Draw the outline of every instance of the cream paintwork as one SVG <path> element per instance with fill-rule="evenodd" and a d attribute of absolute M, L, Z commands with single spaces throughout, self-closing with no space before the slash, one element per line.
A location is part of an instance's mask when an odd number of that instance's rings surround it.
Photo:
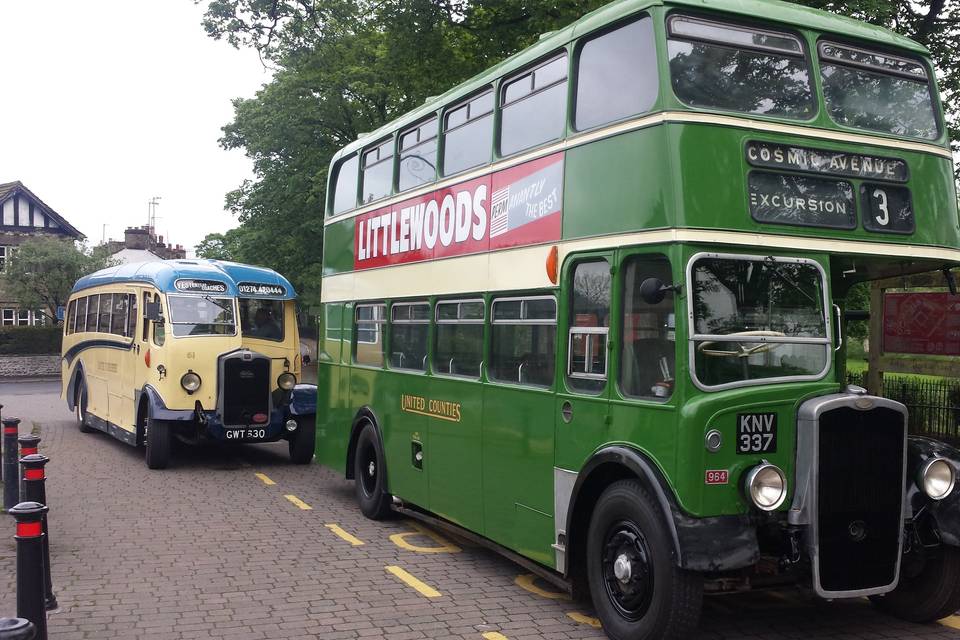
<path fill-rule="evenodd" d="M 467 172 L 429 184 L 423 188 L 407 191 L 390 198 L 340 214 L 325 218 L 325 226 L 445 188 L 562 151 L 631 131 L 665 123 L 692 123 L 725 126 L 800 136 L 814 139 L 849 143 L 936 155 L 952 160 L 953 156 L 950 150 L 935 144 L 913 142 L 863 134 L 847 133 L 735 116 L 692 112 L 675 112 L 667 111 L 637 118 L 610 126 L 574 135 L 562 141 Z"/>
<path fill-rule="evenodd" d="M 214 410 L 217 402 L 217 359 L 219 355 L 244 347 L 272 358 L 271 371 L 273 387 L 279 374 L 285 371 L 284 358 L 289 362 L 289 370 L 300 380 L 301 362 L 294 300 L 284 301 L 285 336 L 282 342 L 240 337 L 239 332 L 234 336 L 208 336 L 174 337 L 168 321 L 163 345 L 157 345 L 152 326 L 147 339 L 143 339 L 144 292 L 156 295 L 159 291 L 151 287 L 124 285 L 111 285 L 84 290 L 70 299 L 100 293 L 135 293 L 137 297 L 137 324 L 133 338 L 133 348 L 123 350 L 95 347 L 80 352 L 69 367 L 63 360 L 62 373 L 62 398 L 66 399 L 67 387 L 77 366 L 82 363 L 87 386 L 88 412 L 134 434 L 136 430 L 135 394 L 147 384 L 155 388 L 169 410 L 193 410 L 198 400 L 204 410 Z M 88 340 L 113 340 L 119 343 L 130 343 L 132 338 L 96 332 L 82 332 L 63 336 L 63 353 L 76 344 Z M 201 388 L 189 395 L 180 385 L 180 379 L 190 369 L 201 377 Z M 169 318 L 165 295 L 160 295 L 163 317 Z M 146 367 L 146 354 L 150 353 L 150 366 Z M 161 364 L 167 375 L 161 375 Z"/>
<path fill-rule="evenodd" d="M 697 242 L 730 246 L 766 247 L 787 250 L 886 256 L 960 263 L 960 251 L 954 249 L 871 242 L 824 239 L 767 234 L 686 229 L 671 229 L 592 237 L 487 253 L 356 271 L 324 277 L 322 285 L 322 303 L 386 298 L 457 294 L 475 292 L 547 288 L 555 286 L 548 278 L 545 265 L 551 247 L 558 246 L 560 264 L 569 253 L 614 247 L 677 242 Z"/>

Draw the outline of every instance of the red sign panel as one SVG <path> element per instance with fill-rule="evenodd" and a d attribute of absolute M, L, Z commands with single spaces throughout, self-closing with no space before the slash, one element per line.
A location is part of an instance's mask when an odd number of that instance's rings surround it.
<path fill-rule="evenodd" d="M 559 240 L 561 236 L 563 153 L 558 153 L 521 165 L 442 189 L 357 216 L 355 220 L 354 269 L 362 269 L 469 254 Z"/>
<path fill-rule="evenodd" d="M 726 485 L 729 481 L 729 471 L 724 469 L 725 470 L 706 470 L 705 475 L 705 484 L 710 485 Z"/>
<path fill-rule="evenodd" d="M 929 355 L 960 355 L 960 298 L 946 293 L 888 293 L 884 295 L 883 316 L 883 352 Z"/>

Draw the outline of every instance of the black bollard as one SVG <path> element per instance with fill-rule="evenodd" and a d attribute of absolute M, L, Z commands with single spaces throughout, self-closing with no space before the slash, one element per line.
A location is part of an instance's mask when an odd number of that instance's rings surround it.
<path fill-rule="evenodd" d="M 0 640 L 34 640 L 36 632 L 36 628 L 30 621 L 20 618 L 0 618 Z"/>
<path fill-rule="evenodd" d="M 29 455 L 37 454 L 40 440 L 40 437 L 32 434 L 28 434 L 18 437 L 18 441 L 20 448 L 19 458 L 21 459 Z M 30 499 L 23 496 L 23 484 L 22 486 L 23 470 L 21 466 L 20 473 L 21 484 L 20 487 L 20 501 L 26 501 Z M 46 501 L 37 501 L 45 505 Z"/>
<path fill-rule="evenodd" d="M 22 485 L 23 501 L 28 502 L 34 502 L 48 506 L 45 490 L 45 466 L 50 460 L 42 454 L 32 454 L 21 459 L 20 463 L 23 470 Z M 42 515 L 42 530 L 44 534 L 42 546 L 43 552 L 45 591 L 45 606 L 48 611 L 56 609 L 58 605 L 53 589 L 52 583 L 49 544 L 48 511 Z"/>
<path fill-rule="evenodd" d="M 47 511 L 47 506 L 34 502 L 22 502 L 8 511 L 16 518 L 17 570 L 16 584 L 17 594 L 17 616 L 28 620 L 36 626 L 36 640 L 47 640 L 43 555 L 42 544 L 43 540 L 42 521 L 43 514 Z"/>
<path fill-rule="evenodd" d="M 3 467 L 4 489 L 4 509 L 8 510 L 14 507 L 19 501 L 19 476 L 17 468 L 17 446 L 19 418 L 7 418 L 2 420 L 3 428 Z"/>

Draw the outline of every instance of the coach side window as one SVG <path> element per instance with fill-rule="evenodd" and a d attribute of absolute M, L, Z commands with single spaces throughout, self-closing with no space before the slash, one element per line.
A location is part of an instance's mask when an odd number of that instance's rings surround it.
<path fill-rule="evenodd" d="M 573 276 L 568 351 L 567 384 L 573 390 L 588 393 L 600 393 L 606 385 L 607 371 L 607 341 L 610 323 L 611 277 L 609 264 L 604 260 L 599 261 L 583 262 L 576 265 Z"/>
<path fill-rule="evenodd" d="M 586 41 L 580 48 L 577 62 L 575 127 L 579 130 L 584 130 L 646 112 L 653 106 L 658 94 L 658 78 L 652 19 L 645 17 Z"/>
<path fill-rule="evenodd" d="M 427 366 L 427 352 L 430 312 L 429 303 L 394 303 L 391 308 L 390 341 L 391 356 L 390 363 L 393 368 L 421 371 L 425 371 Z"/>
<path fill-rule="evenodd" d="M 483 299 L 442 301 L 436 303 L 436 341 L 434 370 L 437 374 L 464 376 L 474 378 L 480 377 L 483 354 L 484 322 L 485 316 Z"/>
<path fill-rule="evenodd" d="M 564 54 L 505 84 L 501 94 L 501 128 L 500 153 L 505 156 L 557 139 L 563 136 L 567 98 L 567 56 Z"/>
<path fill-rule="evenodd" d="M 137 315 L 137 298 L 136 294 L 128 294 L 128 300 L 129 310 L 126 330 L 125 335 L 132 338 L 136 336 L 136 327 L 138 318 Z"/>
<path fill-rule="evenodd" d="M 98 321 L 100 298 L 102 296 L 96 295 L 92 295 L 88 297 L 88 303 L 86 313 L 86 331 L 91 332 L 96 332 L 98 329 Z"/>
<path fill-rule="evenodd" d="M 89 298 L 85 296 L 77 299 L 77 312 L 74 332 L 86 332 L 86 315 L 88 302 Z"/>
<path fill-rule="evenodd" d="M 73 333 L 76 319 L 76 309 L 78 300 L 74 299 L 69 303 L 67 315 L 65 323 L 65 333 L 69 335 Z"/>
<path fill-rule="evenodd" d="M 385 322 L 385 304 L 361 304 L 356 306 L 356 327 L 354 347 L 354 363 L 363 365 L 382 367 L 384 362 L 383 326 Z"/>
<path fill-rule="evenodd" d="M 492 304 L 491 341 L 491 350 L 488 374 L 492 380 L 517 384 L 547 387 L 553 384 L 555 370 L 557 305 L 554 296 L 539 296 L 524 298 L 507 298 L 495 299 Z"/>
<path fill-rule="evenodd" d="M 444 120 L 444 138 L 443 175 L 450 175 L 490 162 L 493 133 L 493 122 L 494 100 L 492 91 L 488 91 L 465 103 L 448 111 Z"/>
<path fill-rule="evenodd" d="M 153 326 L 153 342 L 158 346 L 163 346 L 165 342 L 165 324 L 161 321 L 157 321 L 155 322 L 145 323 Z M 161 298 L 158 293 L 154 298 L 154 302 L 161 303 Z"/>
<path fill-rule="evenodd" d="M 357 201 L 357 186 L 359 159 L 356 154 L 341 162 L 337 171 L 332 211 L 334 215 L 344 212 L 356 207 Z"/>
<path fill-rule="evenodd" d="M 112 316 L 110 328 L 110 333 L 117 335 L 123 336 L 127 322 L 127 306 L 128 296 L 124 294 L 113 293 Z"/>
<path fill-rule="evenodd" d="M 414 128 L 401 133 L 399 140 L 400 157 L 398 190 L 402 191 L 435 181 L 436 169 L 438 138 L 438 119 L 435 117 Z"/>
<path fill-rule="evenodd" d="M 390 194 L 392 190 L 393 164 L 393 139 L 391 138 L 363 154 L 363 165 L 362 202 L 366 204 L 382 198 Z"/>

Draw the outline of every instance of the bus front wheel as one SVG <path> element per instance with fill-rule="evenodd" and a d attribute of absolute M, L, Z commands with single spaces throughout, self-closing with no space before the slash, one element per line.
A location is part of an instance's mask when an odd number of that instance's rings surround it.
<path fill-rule="evenodd" d="M 148 408 L 146 417 L 144 438 L 146 446 L 145 458 L 149 469 L 164 469 L 169 465 L 172 441 L 170 430 L 170 426 L 168 422 L 157 420 L 152 417 L 152 410 Z"/>
<path fill-rule="evenodd" d="M 370 422 L 366 422 L 360 432 L 357 442 L 354 461 L 355 492 L 357 501 L 363 514 L 370 519 L 379 520 L 386 518 L 391 512 L 390 506 L 392 498 L 386 492 L 386 471 L 383 452 L 376 429 Z"/>
<path fill-rule="evenodd" d="M 672 542 L 659 510 L 641 483 L 635 480 L 622 480 L 612 484 L 603 492 L 592 514 L 587 537 L 587 576 L 592 599 L 606 633 L 613 640 L 633 640 L 682 638 L 693 632 L 698 622 L 702 601 L 702 576 L 677 567 L 672 558 Z"/>
<path fill-rule="evenodd" d="M 309 464 L 313 458 L 315 446 L 315 439 L 316 433 L 314 420 L 312 416 L 302 416 L 296 418 L 297 426 L 297 430 L 288 441 L 288 447 L 291 460 L 294 464 Z"/>
<path fill-rule="evenodd" d="M 951 615 L 960 609 L 960 549 L 948 546 L 941 546 L 938 556 L 926 560 L 920 569 L 911 572 L 902 565 L 900 579 L 896 589 L 882 596 L 872 596 L 871 600 L 877 608 L 900 619 L 918 623 L 928 623 Z"/>
<path fill-rule="evenodd" d="M 75 396 L 75 408 L 77 423 L 81 432 L 86 433 L 92 433 L 95 429 L 88 425 L 87 406 L 88 402 L 85 382 L 81 377 L 78 381 Z"/>

